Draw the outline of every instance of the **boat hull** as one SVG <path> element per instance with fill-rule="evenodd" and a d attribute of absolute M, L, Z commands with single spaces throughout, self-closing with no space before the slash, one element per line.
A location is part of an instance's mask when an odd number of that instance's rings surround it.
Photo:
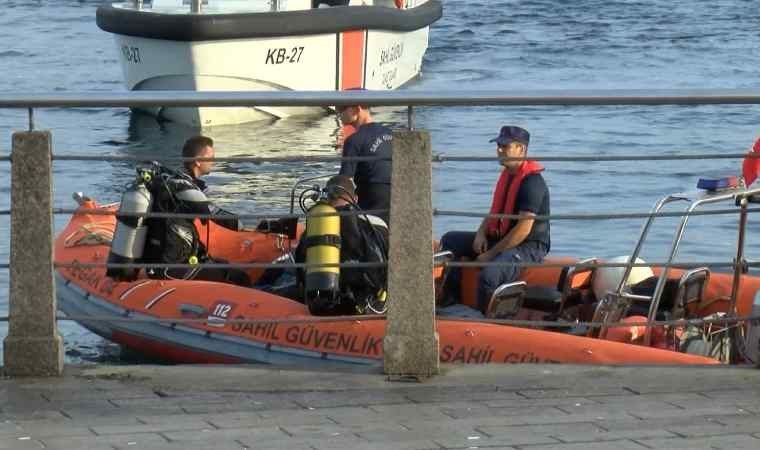
<path fill-rule="evenodd" d="M 58 308 L 98 335 L 146 354 L 181 363 L 224 363 L 255 362 L 320 366 L 381 365 L 386 322 L 384 316 L 362 316 L 312 317 L 303 303 L 251 288 L 204 281 L 138 279 L 133 282 L 117 282 L 105 276 L 105 268 L 78 264 L 82 261 L 106 263 L 108 245 L 77 244 L 76 236 L 84 230 L 114 228 L 114 216 L 75 214 L 56 242 L 57 283 Z M 596 364 L 716 364 L 715 359 L 666 350 L 530 328 L 521 328 L 482 322 L 439 318 L 436 325 L 439 336 L 441 361 L 457 363 L 567 363 Z M 278 236 L 252 235 L 245 238 L 219 235 L 226 245 L 209 241 L 219 255 L 233 261 L 246 260 L 237 253 L 258 250 L 247 260 L 270 260 L 286 248 Z M 537 284 L 550 285 L 557 282 L 558 271 L 539 268 L 525 275 Z M 255 243 L 251 246 L 240 245 L 247 240 Z M 184 319 L 193 319 L 193 323 L 180 323 Z"/>
<path fill-rule="evenodd" d="M 117 53 L 127 89 L 133 90 L 236 91 L 318 91 L 343 90 L 360 87 L 372 90 L 389 90 L 396 89 L 419 76 L 423 57 L 428 47 L 429 23 L 440 17 L 440 11 L 421 22 L 426 24 L 410 31 L 367 27 L 353 29 L 348 22 L 334 32 L 318 32 L 332 27 L 315 28 L 307 24 L 288 35 L 271 30 L 241 38 L 241 33 L 229 34 L 223 28 L 200 31 L 193 35 L 166 35 L 149 32 L 139 33 L 139 27 L 117 27 L 118 14 L 153 17 L 158 15 L 110 8 L 105 11 L 114 16 L 104 23 L 99 9 L 99 26 L 114 34 Z M 234 124 L 266 119 L 321 114 L 327 109 L 310 107 L 257 107 L 198 108 L 157 107 L 143 110 L 157 117 L 199 127 Z M 255 13 L 231 19 L 224 15 L 218 15 L 234 26 L 236 20 L 276 18 L 288 13 Z M 339 7 L 325 10 L 358 11 L 369 18 L 373 12 L 389 10 L 381 7 Z M 323 8 L 310 12 L 292 12 L 300 14 L 324 14 Z M 390 11 L 394 14 L 413 14 L 412 10 L 404 11 Z M 413 9 L 431 9 L 426 3 Z M 356 24 L 364 24 L 358 18 Z"/>

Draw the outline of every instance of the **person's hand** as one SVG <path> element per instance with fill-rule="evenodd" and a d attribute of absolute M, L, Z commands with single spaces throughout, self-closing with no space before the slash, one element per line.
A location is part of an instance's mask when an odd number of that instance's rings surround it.
<path fill-rule="evenodd" d="M 476 257 L 476 261 L 481 262 L 491 262 L 494 257 L 494 256 L 491 251 L 486 251 L 482 253 L 481 253 Z"/>
<path fill-rule="evenodd" d="M 343 149 L 343 145 L 348 138 L 349 137 L 356 132 L 356 128 L 351 125 L 343 125 L 338 132 L 336 140 L 335 149 L 337 153 L 342 153 Z"/>
<path fill-rule="evenodd" d="M 343 149 L 343 145 L 345 140 L 344 137 L 342 130 L 338 132 L 338 134 L 335 145 L 335 149 L 336 153 L 341 154 Z"/>
<path fill-rule="evenodd" d="M 488 244 L 486 236 L 484 232 L 478 231 L 473 242 L 472 248 L 475 253 L 479 255 L 485 253 L 488 249 Z"/>

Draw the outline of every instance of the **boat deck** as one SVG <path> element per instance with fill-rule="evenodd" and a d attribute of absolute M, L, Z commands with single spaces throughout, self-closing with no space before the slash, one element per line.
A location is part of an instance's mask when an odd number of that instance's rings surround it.
<path fill-rule="evenodd" d="M 444 374 L 422 383 L 387 380 L 382 374 L 362 372 L 319 372 L 258 366 L 101 366 L 68 367 L 62 379 L 0 379 L 3 399 L 0 448 L 27 449 L 232 449 L 395 449 L 416 450 L 446 448 L 585 449 L 707 448 L 760 449 L 760 370 L 734 367 L 606 367 L 543 365 L 444 366 Z"/>

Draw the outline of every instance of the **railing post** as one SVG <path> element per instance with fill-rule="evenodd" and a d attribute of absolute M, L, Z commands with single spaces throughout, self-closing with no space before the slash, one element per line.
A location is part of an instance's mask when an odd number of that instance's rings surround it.
<path fill-rule="evenodd" d="M 432 201 L 431 196 L 432 174 L 431 159 L 432 155 L 430 135 L 427 131 L 398 131 L 393 134 L 392 184 L 391 197 L 388 296 L 389 300 L 386 330 L 383 346 L 384 350 L 384 370 L 386 374 L 428 377 L 439 372 L 439 355 L 438 336 L 435 326 L 435 307 L 433 278 L 432 229 Z"/>
<path fill-rule="evenodd" d="M 10 255 L 9 332 L 4 341 L 4 374 L 12 376 L 59 376 L 63 369 L 63 351 L 62 340 L 57 330 L 53 258 L 53 237 L 51 169 L 52 139 L 49 130 L 13 133 L 11 185 L 11 232 Z"/>

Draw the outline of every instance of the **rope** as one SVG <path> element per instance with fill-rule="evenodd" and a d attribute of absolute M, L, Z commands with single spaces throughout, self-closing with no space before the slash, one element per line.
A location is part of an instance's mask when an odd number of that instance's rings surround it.
<path fill-rule="evenodd" d="M 538 327 L 571 328 L 581 327 L 596 328 L 604 327 L 611 328 L 617 328 L 639 326 L 675 326 L 679 327 L 718 324 L 738 324 L 744 322 L 760 322 L 760 315 L 737 317 L 719 317 L 692 319 L 684 319 L 665 321 L 616 322 L 612 323 L 598 322 L 564 322 L 474 318 L 447 316 L 437 316 L 436 321 L 441 322 L 467 322 L 484 323 L 523 327 Z M 386 320 L 386 316 L 378 315 L 358 315 L 354 316 L 313 316 L 297 318 L 235 319 L 216 319 L 228 324 L 284 324 L 361 322 L 370 321 Z M 121 322 L 147 323 L 192 324 L 197 323 L 202 324 L 208 322 L 208 318 L 173 318 L 113 316 L 56 316 L 56 320 L 61 321 Z M 10 321 L 10 316 L 0 316 L 0 322 L 6 322 Z"/>
<path fill-rule="evenodd" d="M 73 247 L 83 245 L 109 245 L 113 239 L 114 230 L 110 223 L 100 223 L 96 222 L 83 224 L 80 228 L 69 234 L 64 240 L 64 247 Z M 77 236 L 79 237 L 75 240 L 73 239 Z"/>
<path fill-rule="evenodd" d="M 77 209 L 63 208 L 52 208 L 53 214 L 99 215 L 106 216 L 138 217 L 155 218 L 213 219 L 296 219 L 305 218 L 305 214 L 227 214 L 223 215 L 215 214 L 169 213 L 154 212 L 142 213 L 121 213 L 113 209 L 108 210 L 99 208 L 81 208 Z M 354 210 L 319 213 L 314 213 L 309 216 L 311 217 L 350 216 L 373 215 L 380 215 L 390 211 L 386 209 L 381 209 L 377 210 Z"/>
<path fill-rule="evenodd" d="M 598 322 L 562 322 L 521 320 L 507 319 L 479 319 L 476 321 L 481 322 L 526 327 L 545 327 L 568 328 L 584 327 L 595 328 L 605 327 L 614 328 L 637 326 L 681 326 L 698 325 L 720 323 L 729 323 L 752 322 L 760 321 L 760 315 L 755 316 L 735 317 L 721 317 L 705 319 L 683 319 L 666 321 L 638 322 L 616 322 L 612 323 Z M 449 318 L 448 316 L 437 320 L 467 321 L 471 321 L 472 319 L 460 317 L 455 317 Z"/>
<path fill-rule="evenodd" d="M 376 268 L 387 267 L 387 263 L 383 262 L 356 262 L 334 263 L 202 263 L 198 264 L 178 263 L 114 263 L 96 262 L 92 263 L 82 262 L 57 262 L 53 264 L 55 268 L 98 268 L 105 267 L 109 268 L 172 269 L 182 269 L 203 267 L 206 268 L 237 268 L 242 269 L 277 268 L 281 268 L 285 269 L 289 268 L 302 269 L 319 267 L 322 268 L 330 267 L 351 268 Z"/>
<path fill-rule="evenodd" d="M 106 267 L 110 268 L 171 269 L 185 269 L 193 267 L 253 269 L 262 268 L 295 268 L 295 269 L 336 267 L 345 268 L 372 268 L 389 267 L 387 262 L 355 262 L 333 263 L 261 263 L 257 262 L 247 263 L 202 263 L 193 265 L 186 263 L 116 263 L 94 262 L 90 263 L 82 262 L 56 262 L 53 267 L 60 268 L 95 268 Z M 732 268 L 736 266 L 736 262 L 716 261 L 698 261 L 696 262 L 653 262 L 628 264 L 624 262 L 616 262 L 582 263 L 583 267 L 594 268 L 613 267 L 617 268 L 632 267 L 658 267 L 679 268 L 684 269 L 701 267 L 722 268 L 720 267 Z M 507 267 L 530 268 L 556 268 L 573 267 L 580 264 L 580 262 L 553 263 L 549 262 L 522 262 L 500 261 L 481 262 L 477 261 L 449 261 L 439 263 L 438 266 L 449 267 Z M 742 267 L 753 268 L 760 267 L 760 261 L 743 261 Z M 2 264 L 0 268 L 8 268 L 8 264 Z"/>
<path fill-rule="evenodd" d="M 491 218 L 518 220 L 528 218 L 538 221 L 563 220 L 604 220 L 639 219 L 653 217 L 672 217 L 726 215 L 736 214 L 740 213 L 739 208 L 696 211 L 670 212 L 655 212 L 580 214 L 571 213 L 565 214 L 539 215 L 524 216 L 517 214 L 502 214 L 482 213 L 466 211 L 433 209 L 433 216 L 451 216 L 458 217 Z M 120 213 L 116 210 L 107 210 L 99 208 L 81 208 L 77 209 L 65 208 L 52 208 L 53 214 L 60 215 L 84 214 L 95 215 L 133 217 L 203 219 L 233 218 L 241 219 L 300 219 L 305 218 L 305 214 L 231 214 L 222 216 L 210 214 L 167 213 L 154 212 L 144 213 Z M 386 209 L 360 211 L 354 210 L 325 213 L 313 213 L 313 217 L 372 215 L 381 215 L 390 211 Z M 760 207 L 747 209 L 748 213 L 760 212 Z M 0 210 L 0 215 L 9 215 L 11 210 Z"/>

